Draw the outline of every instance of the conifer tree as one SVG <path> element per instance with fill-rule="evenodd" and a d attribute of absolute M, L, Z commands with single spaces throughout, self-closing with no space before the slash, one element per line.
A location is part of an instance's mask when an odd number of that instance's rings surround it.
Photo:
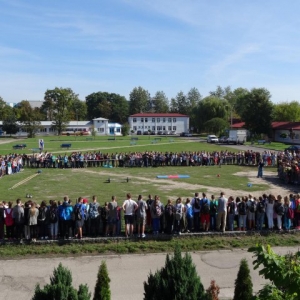
<path fill-rule="evenodd" d="M 42 290 L 38 283 L 35 289 L 35 293 L 32 300 L 80 300 L 90 300 L 90 295 L 89 295 L 87 286 L 80 286 L 80 290 L 84 289 L 84 294 L 82 291 L 79 293 L 72 285 L 72 276 L 71 271 L 64 267 L 60 262 L 58 268 L 54 269 L 53 275 L 50 279 L 50 284 L 45 285 Z M 81 294 L 86 296 L 84 297 L 79 298 Z"/>
<path fill-rule="evenodd" d="M 248 300 L 253 299 L 253 288 L 252 279 L 251 279 L 249 267 L 246 259 L 242 259 L 240 263 L 240 267 L 237 275 L 237 279 L 235 281 L 235 287 L 234 296 L 233 300 L 239 300 L 243 299 L 244 300 Z"/>
<path fill-rule="evenodd" d="M 107 266 L 105 261 L 102 261 L 98 271 L 97 280 L 95 288 L 94 296 L 93 300 L 110 300 L 111 298 L 111 294 L 110 287 L 109 282 L 110 284 L 110 279 L 108 275 L 108 273 Z"/>
<path fill-rule="evenodd" d="M 181 299 L 190 300 L 198 300 L 205 299 L 206 295 L 202 284 L 200 278 L 197 274 L 195 266 L 192 261 L 191 255 L 186 253 L 183 257 L 181 254 L 180 246 L 176 244 L 173 258 L 167 255 L 165 265 L 162 269 L 153 274 L 150 272 L 147 282 L 144 282 L 144 300 L 162 300 L 160 299 L 169 300 Z"/>

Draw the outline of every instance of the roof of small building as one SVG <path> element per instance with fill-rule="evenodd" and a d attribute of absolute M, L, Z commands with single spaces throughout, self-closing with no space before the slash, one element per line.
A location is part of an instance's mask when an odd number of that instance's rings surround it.
<path fill-rule="evenodd" d="M 100 118 L 94 118 L 93 121 L 96 120 L 109 120 L 104 118 L 98 117 Z"/>
<path fill-rule="evenodd" d="M 130 115 L 130 117 L 190 117 L 187 115 L 185 115 L 177 113 L 138 113 L 136 114 Z"/>

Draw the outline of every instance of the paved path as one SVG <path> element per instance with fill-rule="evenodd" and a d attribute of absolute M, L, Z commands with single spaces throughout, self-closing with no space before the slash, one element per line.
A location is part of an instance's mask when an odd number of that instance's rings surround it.
<path fill-rule="evenodd" d="M 11 299 L 26 300 L 31 299 L 36 283 L 39 282 L 42 286 L 46 283 L 49 283 L 54 268 L 61 262 L 72 271 L 74 286 L 78 288 L 79 283 L 87 283 L 93 294 L 98 268 L 102 260 L 106 260 L 111 281 L 112 300 L 122 300 L 126 299 L 135 300 L 139 300 L 143 299 L 143 283 L 146 279 L 151 269 L 154 272 L 164 265 L 166 254 L 155 254 L 139 255 L 123 255 L 91 256 L 60 258 L 47 258 L 12 260 L 2 260 L 0 266 L 0 299 Z M 220 295 L 222 299 L 233 298 L 234 282 L 236 278 L 241 258 L 248 259 L 255 291 L 259 290 L 265 281 L 259 276 L 257 271 L 253 271 L 252 264 L 252 254 L 244 250 L 219 250 L 221 251 L 199 252 L 192 253 L 192 257 L 205 289 L 209 286 L 211 279 L 215 279 L 217 283 L 221 288 Z M 288 247 L 282 248 L 278 247 L 273 249 L 280 254 L 297 251 L 298 247 Z"/>

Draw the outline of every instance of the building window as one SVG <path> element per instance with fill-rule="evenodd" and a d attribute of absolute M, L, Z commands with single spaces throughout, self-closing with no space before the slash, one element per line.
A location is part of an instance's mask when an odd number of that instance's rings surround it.
<path fill-rule="evenodd" d="M 161 122 L 160 121 L 160 118 L 157 118 L 157 123 Z"/>
<path fill-rule="evenodd" d="M 173 123 L 177 122 L 176 121 L 176 118 L 173 118 Z"/>
<path fill-rule="evenodd" d="M 166 129 L 166 127 L 164 125 L 163 128 L 164 132 Z"/>
<path fill-rule="evenodd" d="M 145 122 L 148 122 L 148 118 L 145 118 Z"/>
<path fill-rule="evenodd" d="M 166 118 L 163 118 L 163 122 L 166 122 Z"/>
<path fill-rule="evenodd" d="M 176 126 L 173 126 L 173 131 L 176 131 Z"/>
<path fill-rule="evenodd" d="M 120 133 L 121 132 L 121 128 L 117 127 L 119 128 L 116 128 L 116 132 Z"/>
<path fill-rule="evenodd" d="M 157 130 L 159 131 L 163 130 L 161 128 L 161 126 L 157 126 Z"/>
<path fill-rule="evenodd" d="M 152 118 L 152 123 L 155 123 L 155 118 Z"/>
<path fill-rule="evenodd" d="M 172 126 L 168 126 L 168 130 L 171 131 L 172 130 Z"/>
<path fill-rule="evenodd" d="M 133 118 L 133 122 L 137 122 L 137 119 L 135 118 Z"/>
<path fill-rule="evenodd" d="M 137 126 L 133 126 L 133 130 L 136 131 L 137 130 Z"/>
<path fill-rule="evenodd" d="M 104 132 L 104 128 L 98 128 L 98 132 L 103 133 Z"/>
<path fill-rule="evenodd" d="M 171 123 L 172 119 L 173 118 L 168 118 L 168 122 Z"/>
<path fill-rule="evenodd" d="M 155 131 L 155 126 L 152 126 L 152 130 Z"/>
<path fill-rule="evenodd" d="M 141 118 L 141 122 L 144 122 L 144 118 Z"/>

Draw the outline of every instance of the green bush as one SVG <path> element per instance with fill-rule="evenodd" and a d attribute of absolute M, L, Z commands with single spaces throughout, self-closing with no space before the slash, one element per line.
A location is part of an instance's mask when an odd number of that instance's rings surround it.
<path fill-rule="evenodd" d="M 108 271 L 107 268 L 105 261 L 102 261 L 98 271 L 97 280 L 95 288 L 94 296 L 93 300 L 110 300 L 111 298 L 111 293 L 109 283 L 110 283 L 110 279 L 108 275 Z"/>
<path fill-rule="evenodd" d="M 165 265 L 162 269 L 157 271 L 154 275 L 150 272 L 147 282 L 144 282 L 144 300 L 160 300 L 162 299 L 167 300 L 183 299 L 188 300 L 196 300 L 206 299 L 206 295 L 202 284 L 200 278 L 197 274 L 195 266 L 192 261 L 191 255 L 187 253 L 182 257 L 179 245 L 175 245 L 174 256 L 170 258 L 167 254 Z"/>
<path fill-rule="evenodd" d="M 240 267 L 238 273 L 237 278 L 235 281 L 235 285 L 234 296 L 233 300 L 241 300 L 241 299 L 245 300 L 249 300 L 253 299 L 253 286 L 247 261 L 246 259 L 242 259 L 240 263 Z"/>

